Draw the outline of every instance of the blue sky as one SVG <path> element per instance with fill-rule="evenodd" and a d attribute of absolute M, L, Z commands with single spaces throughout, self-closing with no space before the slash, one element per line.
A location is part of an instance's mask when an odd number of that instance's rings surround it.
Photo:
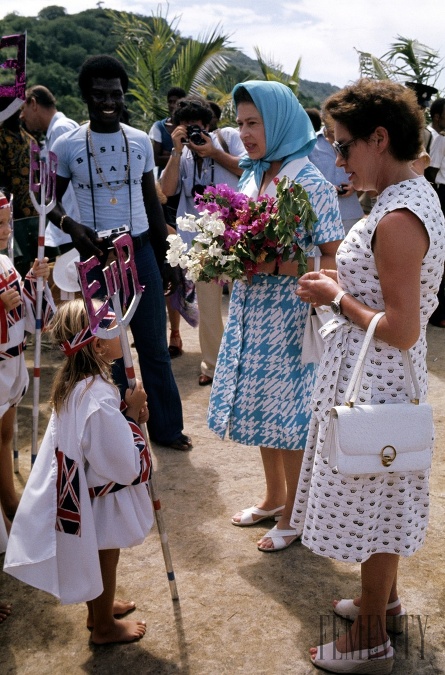
<path fill-rule="evenodd" d="M 270 57 L 288 72 L 292 71 L 299 57 L 302 56 L 301 78 L 343 86 L 359 76 L 356 48 L 381 57 L 398 35 L 416 39 L 439 51 L 445 58 L 445 36 L 443 12 L 437 0 L 378 0 L 215 0 L 211 2 L 195 2 L 188 0 L 169 0 L 168 5 L 168 18 L 179 17 L 178 28 L 182 34 L 195 37 L 220 23 L 224 32 L 231 35 L 231 44 L 254 58 L 253 46 L 258 46 L 264 56 Z M 98 3 L 85 0 L 21 0 L 18 5 L 20 15 L 35 16 L 44 7 L 54 4 L 64 7 L 70 13 L 95 8 Z M 129 11 L 146 15 L 156 11 L 159 4 L 167 11 L 167 2 L 156 0 L 105 0 L 101 5 L 105 8 Z M 440 88 L 445 92 L 445 71 L 438 82 Z M 6 14 L 5 2 L 1 4 L 0 17 Z"/>

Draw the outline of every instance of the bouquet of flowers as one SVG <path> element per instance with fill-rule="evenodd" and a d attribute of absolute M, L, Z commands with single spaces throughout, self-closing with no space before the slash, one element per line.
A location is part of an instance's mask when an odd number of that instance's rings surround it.
<path fill-rule="evenodd" d="M 193 281 L 215 281 L 222 283 L 233 280 L 247 280 L 257 272 L 260 263 L 275 261 L 279 264 L 288 260 L 298 261 L 299 276 L 307 271 L 306 255 L 314 246 L 312 239 L 313 226 L 317 219 L 305 191 L 301 185 L 285 177 L 280 180 L 275 179 L 277 197 L 265 195 L 255 199 L 234 191 L 226 185 L 207 186 L 202 195 L 197 195 L 195 199 L 201 218 L 190 214 L 176 220 L 181 230 L 198 232 L 189 250 L 179 235 L 168 235 L 169 248 L 167 259 L 170 265 L 186 269 L 186 277 Z"/>

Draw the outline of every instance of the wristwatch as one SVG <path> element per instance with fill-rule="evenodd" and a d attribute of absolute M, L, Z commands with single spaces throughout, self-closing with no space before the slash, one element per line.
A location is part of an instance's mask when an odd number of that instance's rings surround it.
<path fill-rule="evenodd" d="M 182 153 L 178 151 L 174 148 L 171 151 L 171 156 L 174 157 L 181 157 Z"/>
<path fill-rule="evenodd" d="M 348 293 L 347 291 L 341 290 L 331 302 L 330 305 L 332 311 L 334 315 L 338 316 L 342 313 L 341 310 L 341 301 L 344 295 Z"/>

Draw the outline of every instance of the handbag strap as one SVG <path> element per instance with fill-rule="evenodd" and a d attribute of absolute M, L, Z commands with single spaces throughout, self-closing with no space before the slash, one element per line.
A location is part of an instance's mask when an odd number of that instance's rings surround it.
<path fill-rule="evenodd" d="M 379 311 L 372 319 L 368 327 L 361 350 L 348 387 L 345 396 L 345 404 L 352 407 L 359 393 L 364 369 L 365 358 L 376 328 L 378 323 L 385 313 Z M 401 350 L 406 385 L 411 402 L 418 403 L 420 398 L 420 388 L 409 351 L 405 350 Z"/>
<path fill-rule="evenodd" d="M 320 269 L 320 260 L 321 256 L 315 256 L 314 259 L 314 270 L 312 271 L 319 271 Z M 310 321 L 310 317 L 312 316 L 314 309 L 310 303 L 309 302 L 308 310 L 308 314 L 307 321 Z"/>

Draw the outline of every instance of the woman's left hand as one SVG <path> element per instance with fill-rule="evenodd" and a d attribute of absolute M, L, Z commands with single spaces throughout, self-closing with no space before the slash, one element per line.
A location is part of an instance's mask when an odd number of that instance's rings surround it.
<path fill-rule="evenodd" d="M 47 256 L 41 260 L 35 259 L 31 271 L 34 277 L 42 277 L 45 281 L 49 278 L 50 270 Z"/>
<path fill-rule="evenodd" d="M 309 272 L 299 278 L 296 294 L 303 301 L 311 304 L 317 306 L 329 304 L 335 297 L 341 288 L 333 277 L 336 277 L 336 273 L 331 274 L 332 270 L 321 270 L 317 272 Z"/>

